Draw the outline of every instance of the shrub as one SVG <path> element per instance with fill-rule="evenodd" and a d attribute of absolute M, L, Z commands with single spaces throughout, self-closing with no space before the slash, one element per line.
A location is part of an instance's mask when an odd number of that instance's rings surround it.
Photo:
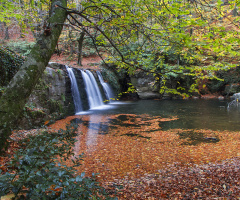
<path fill-rule="evenodd" d="M 79 166 L 81 161 L 81 156 L 75 159 L 72 148 L 75 142 L 76 130 L 77 126 L 68 126 L 66 131 L 61 130 L 57 132 L 51 132 L 45 131 L 36 135 L 31 135 L 20 141 L 20 147 L 14 156 L 14 157 L 8 164 L 9 169 L 13 169 L 13 171 L 4 173 L 0 171 L 2 174 L 0 178 L 0 197 L 12 193 L 15 195 L 14 199 L 75 199 L 110 199 L 106 194 L 104 188 L 103 188 L 92 178 L 85 177 L 84 172 L 77 176 L 77 171 L 75 167 Z M 64 165 L 63 162 L 71 158 L 72 158 L 73 166 L 68 166 Z"/>
<path fill-rule="evenodd" d="M 12 78 L 17 72 L 22 64 L 23 64 L 24 60 L 22 57 L 16 54 L 12 51 L 6 48 L 2 47 L 0 47 L 0 86 L 6 86 Z"/>
<path fill-rule="evenodd" d="M 28 56 L 31 50 L 35 43 L 35 42 L 19 41 L 18 42 L 14 41 L 12 42 L 10 42 L 7 44 L 8 48 L 17 53 L 18 53 L 23 56 Z"/>

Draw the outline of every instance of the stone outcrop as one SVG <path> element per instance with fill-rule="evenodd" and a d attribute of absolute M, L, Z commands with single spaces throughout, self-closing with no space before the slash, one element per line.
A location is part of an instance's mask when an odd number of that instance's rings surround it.
<path fill-rule="evenodd" d="M 110 66 L 102 66 L 102 70 L 101 71 L 104 78 L 111 86 L 116 94 L 122 94 L 119 96 L 120 100 L 128 100 L 149 99 L 158 99 L 162 97 L 162 96 L 159 92 L 159 87 L 156 83 L 154 76 L 141 71 L 136 72 L 132 75 L 130 75 L 124 70 L 116 70 L 117 66 L 113 65 L 108 65 Z M 136 92 L 132 92 L 132 90 L 129 91 L 129 87 L 130 87 L 133 85 L 136 90 Z"/>
<path fill-rule="evenodd" d="M 65 116 L 74 114 L 74 106 L 72 101 L 71 88 L 71 83 L 66 71 L 65 66 L 57 63 L 50 63 L 44 72 L 44 73 L 40 81 L 35 88 L 30 96 L 25 108 L 23 115 L 20 121 L 20 128 L 29 128 L 34 126 L 38 126 L 43 124 L 48 120 L 61 118 Z"/>
<path fill-rule="evenodd" d="M 132 85 L 136 88 L 137 93 L 140 99 L 157 99 L 162 97 L 162 96 L 159 92 L 159 87 L 156 82 L 154 77 L 152 74 L 148 74 L 144 72 L 136 72 L 135 74 L 130 77 Z"/>
<path fill-rule="evenodd" d="M 63 107 L 64 105 L 64 101 L 66 90 L 66 82 L 65 78 L 64 71 L 59 69 L 56 70 L 52 68 L 48 67 L 46 67 L 46 69 L 44 73 L 44 75 L 41 80 L 41 83 L 39 84 L 38 85 L 30 96 L 28 103 L 32 103 L 36 105 L 36 107 L 40 108 L 44 108 L 46 105 L 46 103 L 43 98 L 45 98 L 45 100 L 58 101 Z"/>

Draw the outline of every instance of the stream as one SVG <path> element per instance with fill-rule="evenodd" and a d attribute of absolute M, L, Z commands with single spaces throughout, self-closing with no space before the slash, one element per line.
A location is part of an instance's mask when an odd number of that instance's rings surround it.
<path fill-rule="evenodd" d="M 229 110 L 227 107 L 229 101 L 221 101 L 217 99 L 208 99 L 210 100 L 201 99 L 191 100 L 141 100 L 134 102 L 118 102 L 105 106 L 105 109 L 102 108 L 83 113 L 84 114 L 106 115 L 117 114 L 134 114 L 138 115 L 143 114 L 147 114 L 151 116 L 167 117 L 171 117 L 173 116 L 179 119 L 171 121 L 162 123 L 161 126 L 162 130 L 177 129 L 175 128 L 186 129 L 200 129 L 223 130 L 236 131 L 240 130 L 240 113 L 238 108 L 234 107 Z"/>
<path fill-rule="evenodd" d="M 74 122 L 78 124 L 78 133 L 77 140 L 74 147 L 74 152 L 75 156 L 83 154 L 83 162 L 79 169 L 81 171 L 85 171 L 88 176 L 94 173 L 101 173 L 96 177 L 102 181 L 118 179 L 126 176 L 133 177 L 140 177 L 147 173 L 158 173 L 158 170 L 167 168 L 171 169 L 173 165 L 180 166 L 202 164 L 224 160 L 239 156 L 240 136 L 238 131 L 240 130 L 240 114 L 237 107 L 233 107 L 229 110 L 227 109 L 228 103 L 227 101 L 196 99 L 198 100 L 141 100 L 134 102 L 116 102 L 95 108 L 91 110 L 81 112 L 77 115 L 68 117 L 58 121 L 50 127 L 53 128 L 64 128 L 68 122 Z"/>

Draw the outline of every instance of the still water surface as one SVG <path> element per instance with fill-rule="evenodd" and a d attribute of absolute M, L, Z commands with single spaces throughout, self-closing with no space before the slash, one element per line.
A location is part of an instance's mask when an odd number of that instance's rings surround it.
<path fill-rule="evenodd" d="M 165 169 L 173 164 L 179 163 L 179 165 L 202 164 L 224 160 L 239 156 L 240 138 L 239 133 L 230 131 L 240 131 L 240 109 L 234 107 L 228 111 L 227 107 L 228 101 L 210 100 L 143 100 L 135 102 L 119 102 L 112 104 L 90 111 L 82 113 L 78 116 L 70 116 L 53 124 L 51 128 L 64 128 L 65 124 L 73 120 L 79 125 L 77 140 L 74 147 L 74 154 L 77 155 L 84 153 L 83 162 L 78 171 L 85 171 L 89 176 L 93 173 L 99 173 L 98 178 L 105 181 L 113 180 L 117 178 L 142 176 L 147 173 L 158 173 L 158 169 Z M 157 117 L 164 118 L 178 117 L 178 120 L 168 121 L 162 121 Z M 210 130 L 176 130 L 181 128 L 184 129 L 212 129 Z M 205 138 L 215 138 L 213 141 Z M 161 130 L 176 129 L 169 131 L 163 131 Z M 148 116 L 141 114 L 148 114 Z"/>
<path fill-rule="evenodd" d="M 198 99 L 196 100 L 142 100 L 134 102 L 118 103 L 112 104 L 103 109 L 91 111 L 89 114 L 105 115 L 106 114 L 148 114 L 152 116 L 169 117 L 175 116 L 179 118 L 177 120 L 166 122 L 162 122 L 161 126 L 163 130 L 174 129 L 172 128 L 195 129 L 202 129 L 223 130 L 240 131 L 240 107 L 232 107 L 229 111 L 227 108 L 229 101 L 221 101 L 217 99 L 204 100 L 202 99 Z"/>

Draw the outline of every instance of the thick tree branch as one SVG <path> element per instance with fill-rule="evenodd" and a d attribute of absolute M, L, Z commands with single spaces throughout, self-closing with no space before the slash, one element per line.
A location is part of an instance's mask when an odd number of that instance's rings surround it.
<path fill-rule="evenodd" d="M 61 33 L 64 21 L 66 21 L 67 13 L 64 9 L 59 8 L 67 6 L 67 0 L 52 0 L 51 10 L 49 11 L 48 30 L 44 30 L 44 32 L 37 41 L 26 60 L 20 69 L 10 82 L 5 92 L 2 96 L 0 100 L 0 151 L 3 152 L 3 150 L 7 145 L 7 140 L 11 134 L 11 129 L 15 128 L 15 124 L 23 109 L 32 91 L 37 83 L 39 79 L 42 75 L 54 51 Z"/>

